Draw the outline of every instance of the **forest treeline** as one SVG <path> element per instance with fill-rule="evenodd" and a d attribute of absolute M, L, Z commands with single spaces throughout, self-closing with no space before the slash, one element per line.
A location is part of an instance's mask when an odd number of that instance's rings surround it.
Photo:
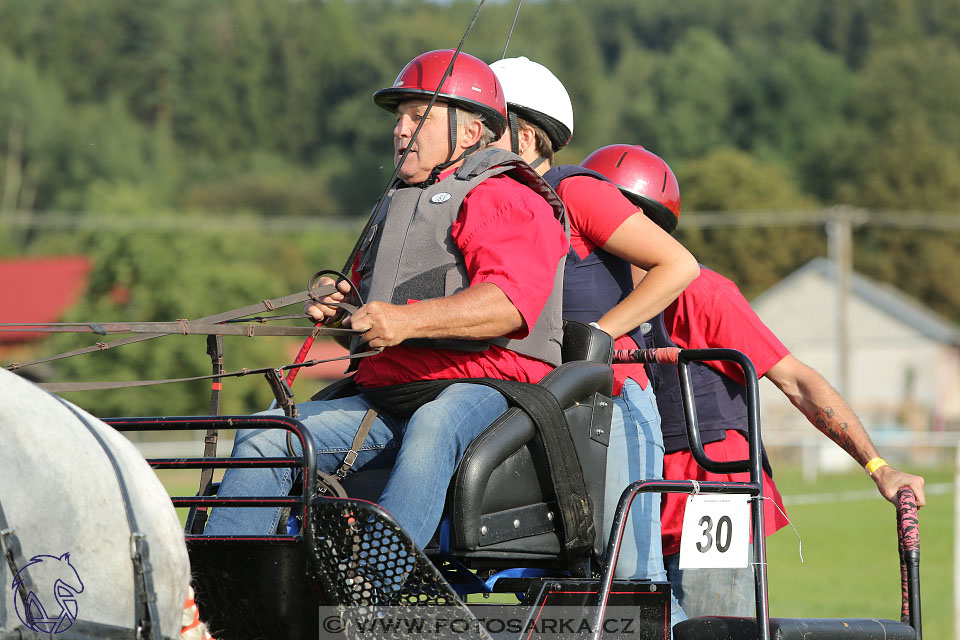
<path fill-rule="evenodd" d="M 0 4 L 0 256 L 84 253 L 95 259 L 89 294 L 74 314 L 87 319 L 162 319 L 196 317 L 299 289 L 315 267 L 340 267 L 354 240 L 350 231 L 295 235 L 226 233 L 57 232 L 29 223 L 29 212 L 59 212 L 87 219 L 106 214 L 198 220 L 211 215 L 253 218 L 365 219 L 390 174 L 392 117 L 372 104 L 371 93 L 391 83 L 405 62 L 424 50 L 456 47 L 477 6 L 473 1 L 375 0 L 163 0 L 7 0 Z M 685 213 L 727 211 L 776 212 L 820 209 L 840 204 L 881 212 L 901 212 L 906 222 L 933 212 L 960 215 L 960 13 L 954 0 L 527 0 L 520 12 L 507 55 L 525 55 L 552 68 L 571 93 L 576 119 L 573 143 L 557 160 L 576 164 L 598 146 L 619 142 L 639 143 L 664 157 L 678 174 Z M 960 319 L 960 233 L 870 225 L 869 214 L 854 236 L 854 267 L 870 276 L 896 285 L 956 322 Z M 758 293 L 827 248 L 822 228 L 777 226 L 683 230 L 677 234 L 704 263 L 734 277 L 749 296 Z M 173 353 L 145 344 L 137 356 L 104 353 L 97 363 L 62 364 L 61 377 L 168 377 L 172 369 L 204 369 L 203 347 Z M 466 42 L 465 50 L 490 62 L 501 57 L 516 7 L 514 2 L 487 2 Z M 135 405 L 144 411 L 167 412 L 196 405 L 202 394 L 177 391 L 146 392 Z M 130 407 L 106 394 L 96 407 L 106 414 Z M 241 348 L 244 357 L 269 359 L 269 345 Z M 259 390 L 242 400 L 243 408 L 263 402 Z M 61 337 L 50 348 L 74 343 Z"/>

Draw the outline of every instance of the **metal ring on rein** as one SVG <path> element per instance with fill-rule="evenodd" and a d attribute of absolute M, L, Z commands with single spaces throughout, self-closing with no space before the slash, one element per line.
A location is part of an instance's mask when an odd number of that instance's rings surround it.
<path fill-rule="evenodd" d="M 353 286 L 351 279 L 341 271 L 333 269 L 325 269 L 315 272 L 308 280 L 307 290 L 310 294 L 311 298 L 317 303 L 321 300 L 311 292 L 319 286 L 318 281 L 321 277 L 332 275 L 338 276 L 335 280 L 335 284 L 339 284 L 340 281 L 346 281 L 351 283 L 351 290 L 350 295 L 355 296 L 359 303 L 357 306 L 363 306 L 364 302 L 357 288 Z"/>
<path fill-rule="evenodd" d="M 348 276 L 342 272 L 334 269 L 326 269 L 315 272 L 309 279 L 307 286 L 307 291 L 313 301 L 319 304 L 323 302 L 321 298 L 313 294 L 313 290 L 317 288 L 319 279 L 325 276 L 332 275 L 336 276 L 334 287 L 342 281 L 350 283 L 351 290 L 348 295 L 351 300 L 356 300 L 358 304 L 348 303 L 322 303 L 330 306 L 335 306 L 340 308 L 340 312 L 319 323 L 324 326 L 337 326 L 343 319 L 346 314 L 351 314 L 357 309 L 363 306 L 365 303 L 361 295 Z"/>

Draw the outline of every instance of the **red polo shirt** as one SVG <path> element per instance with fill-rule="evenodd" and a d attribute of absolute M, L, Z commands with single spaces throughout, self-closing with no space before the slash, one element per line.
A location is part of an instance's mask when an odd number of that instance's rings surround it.
<path fill-rule="evenodd" d="M 755 313 L 734 282 L 715 272 L 702 267 L 700 274 L 664 312 L 664 322 L 673 342 L 682 348 L 733 348 L 749 356 L 760 378 L 774 365 L 788 355 L 789 351 Z M 664 478 L 670 480 L 749 481 L 749 473 L 718 474 L 702 470 L 688 449 L 664 455 Z M 661 526 L 663 555 L 679 553 L 683 518 L 687 494 L 667 493 L 661 497 Z M 765 535 L 769 535 L 789 523 L 781 497 L 772 478 L 763 472 Z M 704 445 L 707 456 L 718 461 L 744 460 L 749 457 L 748 442 L 738 430 L 727 430 L 725 439 Z M 742 384 L 743 376 L 738 366 L 732 362 L 719 361 L 706 364 Z"/>

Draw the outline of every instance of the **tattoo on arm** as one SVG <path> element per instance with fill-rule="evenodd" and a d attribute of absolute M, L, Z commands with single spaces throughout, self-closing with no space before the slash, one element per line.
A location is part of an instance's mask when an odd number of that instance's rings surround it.
<path fill-rule="evenodd" d="M 828 406 L 819 408 L 815 417 L 814 423 L 817 428 L 850 455 L 857 459 L 855 445 L 848 431 L 848 426 L 847 422 L 841 422 L 836 418 L 834 409 Z"/>

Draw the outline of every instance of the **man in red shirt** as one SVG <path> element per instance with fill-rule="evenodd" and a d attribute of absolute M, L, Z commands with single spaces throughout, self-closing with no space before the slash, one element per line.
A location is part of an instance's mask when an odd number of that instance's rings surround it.
<path fill-rule="evenodd" d="M 354 352 L 371 346 L 382 353 L 359 360 L 355 379 L 358 395 L 297 405 L 301 419 L 314 439 L 320 469 L 330 473 L 342 465 L 364 415 L 375 405 L 379 411 L 352 468 L 392 467 L 380 502 L 421 547 L 426 546 L 440 522 L 447 486 L 467 445 L 508 408 L 503 395 L 488 386 L 455 382 L 467 378 L 493 378 L 535 383 L 560 362 L 561 328 L 559 285 L 567 242 L 561 222 L 562 205 L 537 174 L 509 153 L 485 148 L 506 129 L 506 108 L 500 84 L 486 63 L 460 52 L 433 108 L 426 108 L 455 52 L 434 50 L 416 57 L 401 72 L 394 84 L 373 94 L 375 103 L 395 114 L 394 149 L 399 176 L 362 243 L 353 270 L 353 284 L 366 302 L 344 325 L 362 331 L 350 347 Z M 282 495 L 291 488 L 290 469 L 227 471 L 219 495 Z M 278 525 L 279 509 L 219 509 L 214 510 L 205 533 L 272 533 Z M 280 432 L 244 431 L 236 437 L 234 456 L 283 456 L 285 439 Z M 339 312 L 331 303 L 342 300 L 352 286 L 342 281 L 341 292 L 305 309 L 312 318 L 323 321 Z"/>
<path fill-rule="evenodd" d="M 714 271 L 701 267 L 700 274 L 653 323 L 652 338 L 656 347 L 707 348 L 732 348 L 749 356 L 759 376 L 769 378 L 811 422 L 866 469 L 884 497 L 893 502 L 900 487 L 909 486 L 915 492 L 918 506 L 924 506 L 923 478 L 898 471 L 883 461 L 856 415 L 844 400 L 817 371 L 798 361 L 758 317 L 734 283 Z M 714 615 L 751 616 L 755 614 L 754 580 L 752 570 L 698 569 L 679 570 L 679 550 L 686 494 L 669 493 L 663 498 L 661 520 L 664 560 L 675 594 L 688 616 Z M 707 456 L 718 462 L 747 459 L 745 388 L 740 368 L 729 362 L 692 363 L 691 368 L 699 425 Z M 659 217 L 651 217 L 669 233 L 676 228 L 680 210 L 679 188 L 672 171 L 661 158 L 638 146 L 619 144 L 597 149 L 581 165 L 607 176 L 630 199 L 649 210 L 643 203 L 660 203 Z M 675 367 L 661 371 L 662 382 L 656 390 L 665 441 L 664 478 L 678 480 L 749 481 L 749 473 L 718 474 L 702 470 L 689 452 Z M 780 495 L 765 464 L 764 481 L 764 521 L 767 536 L 788 523 Z"/>

